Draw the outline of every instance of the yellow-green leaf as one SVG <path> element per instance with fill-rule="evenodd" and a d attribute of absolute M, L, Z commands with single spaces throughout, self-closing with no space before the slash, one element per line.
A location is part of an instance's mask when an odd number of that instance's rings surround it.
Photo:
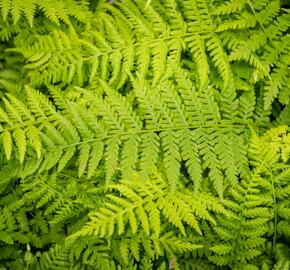
<path fill-rule="evenodd" d="M 42 157 L 41 156 L 41 153 L 42 147 L 40 138 L 38 133 L 38 129 L 37 128 L 33 126 L 29 126 L 27 129 L 27 133 L 26 133 L 28 138 L 36 153 L 38 158 Z"/>
<path fill-rule="evenodd" d="M 26 138 L 25 133 L 22 129 L 18 128 L 13 133 L 13 137 L 16 143 L 17 148 L 18 150 L 20 163 L 24 163 L 23 162 L 25 156 L 26 150 Z"/>
<path fill-rule="evenodd" d="M 4 150 L 7 160 L 9 160 L 11 156 L 12 150 L 12 140 L 11 135 L 9 131 L 4 131 L 2 135 L 2 141 L 4 149 Z"/>

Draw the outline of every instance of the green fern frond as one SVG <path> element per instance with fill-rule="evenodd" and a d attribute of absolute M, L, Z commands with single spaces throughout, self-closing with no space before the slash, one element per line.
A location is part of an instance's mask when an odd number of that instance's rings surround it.
<path fill-rule="evenodd" d="M 226 220 L 218 220 L 218 224 L 223 225 L 220 227 L 213 228 L 215 232 L 221 240 L 212 246 L 210 249 L 214 253 L 208 258 L 218 265 L 230 265 L 234 268 L 241 267 L 250 263 L 252 259 L 262 254 L 262 249 L 265 242 L 264 236 L 267 231 L 267 223 L 271 218 L 271 213 L 267 205 L 267 204 L 271 203 L 271 198 L 259 199 L 256 193 L 259 189 L 258 185 L 256 183 L 248 184 L 242 182 L 243 188 L 242 186 L 237 190 L 230 191 L 231 196 L 235 201 L 224 201 L 225 206 L 229 207 L 235 214 L 234 218 Z M 233 240 L 236 244 L 232 243 Z"/>
<path fill-rule="evenodd" d="M 10 13 L 11 13 L 15 25 L 23 15 L 27 20 L 30 26 L 33 27 L 33 22 L 35 15 L 37 9 L 43 11 L 44 15 L 48 18 L 53 22 L 59 25 L 60 21 L 70 24 L 69 16 L 75 17 L 77 19 L 82 22 L 86 22 L 87 20 L 86 16 L 88 16 L 89 12 L 87 8 L 87 3 L 83 1 L 81 3 L 77 3 L 74 1 L 67 0 L 63 1 L 60 1 L 56 3 L 51 1 L 40 1 L 30 0 L 26 1 L 20 0 L 1 0 L 0 5 L 2 15 L 4 20 L 5 20 Z"/>
<path fill-rule="evenodd" d="M 160 177 L 157 177 L 148 182 L 141 181 L 137 178 L 132 181 L 127 181 L 123 180 L 120 184 L 110 185 L 109 188 L 118 191 L 121 195 L 108 194 L 103 206 L 95 213 L 92 213 L 90 222 L 86 224 L 84 228 L 73 236 L 74 237 L 89 235 L 97 235 L 101 237 L 110 236 L 114 234 L 121 235 L 124 231 L 126 224 L 130 225 L 131 230 L 134 234 L 141 230 L 148 234 L 153 233 L 158 236 L 159 232 L 155 230 L 160 226 L 160 219 L 161 215 L 165 217 L 172 224 L 179 229 L 182 234 L 185 234 L 184 224 L 187 224 L 199 233 L 201 233 L 198 223 L 198 218 L 206 219 L 214 223 L 214 221 L 207 209 L 216 212 L 227 213 L 218 202 L 208 197 L 208 203 L 204 203 L 202 197 L 192 199 L 190 194 L 185 194 L 179 191 L 173 193 L 166 191 L 168 187 Z"/>
<path fill-rule="evenodd" d="M 35 269 L 52 269 L 56 268 L 61 269 L 66 269 L 71 267 L 73 265 L 68 261 L 69 253 L 69 248 L 67 247 L 64 248 L 60 245 L 55 245 L 55 246 L 45 253 L 43 253 L 39 261 L 39 264 L 36 265 Z"/>
<path fill-rule="evenodd" d="M 83 78 L 82 61 L 78 55 L 78 49 L 76 50 L 78 42 L 72 35 L 68 35 L 62 31 L 54 30 L 50 35 L 42 36 L 37 36 L 37 42 L 26 48 L 18 48 L 10 49 L 10 51 L 21 53 L 26 58 L 28 63 L 25 67 L 29 70 L 33 70 L 30 73 L 32 83 L 38 85 L 46 82 L 49 77 L 49 81 L 55 82 L 64 81 L 68 83 L 72 82 L 74 75 L 77 79 L 79 84 L 82 84 Z M 63 69 L 57 71 L 56 66 Z"/>
<path fill-rule="evenodd" d="M 279 235 L 287 234 L 287 230 L 283 230 L 288 226 L 285 219 L 288 215 L 288 203 L 284 204 L 284 198 L 280 197 L 280 194 L 287 193 L 289 169 L 287 164 L 277 164 L 277 161 L 284 162 L 283 158 L 280 153 L 280 149 L 284 148 L 284 141 L 287 137 L 286 131 L 286 127 L 280 127 L 268 131 L 268 133 L 262 137 L 253 136 L 250 145 L 250 161 L 254 167 L 253 172 L 249 175 L 245 176 L 240 185 L 230 189 L 228 199 L 224 200 L 224 206 L 229 208 L 234 215 L 232 218 L 232 224 L 225 224 L 231 220 L 218 219 L 216 223 L 225 225 L 213 227 L 214 232 L 218 235 L 218 242 L 209 249 L 214 252 L 208 258 L 218 265 L 230 265 L 233 269 L 245 266 L 258 268 L 254 264 L 260 259 L 255 259 L 255 257 L 259 258 L 263 252 L 263 248 L 268 232 L 269 225 L 274 226 L 272 232 L 274 247 Z M 235 240 L 235 245 L 230 242 Z M 280 189 L 285 189 L 281 193 Z M 274 219 L 274 224 L 271 223 Z"/>
<path fill-rule="evenodd" d="M 153 173 L 158 162 L 162 160 L 165 173 L 173 191 L 177 184 L 180 173 L 180 167 L 182 160 L 186 161 L 186 165 L 195 184 L 196 192 L 201 185 L 201 179 L 202 171 L 209 169 L 209 176 L 214 185 L 214 189 L 222 196 L 224 180 L 230 184 L 235 184 L 237 175 L 245 168 L 237 162 L 245 159 L 244 147 L 239 138 L 243 131 L 238 128 L 240 120 L 226 124 L 228 120 L 222 120 L 211 88 L 197 93 L 190 93 L 191 89 L 181 88 L 179 94 L 174 92 L 171 84 L 160 84 L 157 88 L 159 95 L 155 90 L 148 88 L 146 93 L 141 94 L 136 80 L 136 101 L 140 104 L 136 111 L 132 109 L 128 98 L 115 93 L 111 88 L 103 84 L 102 88 L 105 95 L 101 97 L 84 91 L 82 95 L 90 100 L 90 107 L 95 113 L 95 117 L 82 105 L 77 105 L 64 98 L 58 89 L 51 87 L 50 91 L 59 109 L 57 109 L 40 94 L 29 88 L 26 88 L 28 102 L 27 106 L 11 96 L 4 100 L 5 110 L 1 111 L 3 121 L 2 140 L 7 158 L 13 153 L 14 139 L 20 162 L 30 153 L 30 148 L 34 150 L 39 158 L 42 152 L 40 171 L 44 171 L 57 166 L 59 171 L 63 170 L 75 154 L 78 156 L 77 164 L 80 176 L 88 173 L 91 178 L 99 162 L 103 160 L 106 171 L 106 179 L 107 183 L 119 170 L 124 178 L 129 177 L 136 168 L 140 168 L 144 176 Z M 188 152 L 191 148 L 195 153 L 195 157 L 189 159 Z M 90 159 L 97 150 L 95 165 Z M 239 153 L 237 161 L 232 160 L 234 152 Z M 197 114 L 195 119 L 189 117 L 194 110 Z M 160 103 L 151 98 L 158 94 Z M 196 108 L 189 105 L 192 99 L 196 104 Z M 221 127 L 225 128 L 223 132 L 219 131 Z M 183 144 L 178 144 L 182 138 Z M 203 168 L 199 164 L 204 162 Z M 99 117 L 97 121 L 92 118 Z M 236 125 L 235 130 L 231 129 Z"/>
<path fill-rule="evenodd" d="M 272 0 L 147 0 L 103 0 L 97 1 L 77 0 L 0 0 L 0 254 L 0 269 L 31 270 L 39 269 L 118 270 L 176 270 L 211 269 L 256 270 L 289 269 L 290 205 L 289 201 L 290 189 L 289 78 L 290 10 L 286 1 Z"/>
<path fill-rule="evenodd" d="M 125 235 L 120 239 L 117 238 L 112 240 L 112 250 L 116 250 L 116 252 L 113 252 L 113 256 L 117 258 L 122 264 L 122 261 L 125 265 L 129 264 L 131 258 L 142 264 L 145 258 L 153 260 L 161 258 L 165 255 L 169 257 L 186 253 L 201 248 L 201 246 L 182 239 L 177 238 L 173 233 L 167 233 L 157 237 L 147 236 L 142 234 L 137 236 L 136 235 L 128 234 Z"/>

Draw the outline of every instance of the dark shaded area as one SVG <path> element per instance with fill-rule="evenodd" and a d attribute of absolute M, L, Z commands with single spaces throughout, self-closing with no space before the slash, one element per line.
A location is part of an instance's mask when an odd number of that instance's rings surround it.
<path fill-rule="evenodd" d="M 282 0 L 281 2 L 281 6 L 284 8 L 290 8 L 290 1 L 288 0 Z"/>

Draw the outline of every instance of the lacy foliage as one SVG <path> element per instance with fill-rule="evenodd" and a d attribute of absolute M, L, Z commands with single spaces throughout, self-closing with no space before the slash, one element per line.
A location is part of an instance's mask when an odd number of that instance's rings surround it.
<path fill-rule="evenodd" d="M 0 0 L 0 193 L 0 269 L 99 269 L 103 270 L 228 269 L 241 270 L 290 269 L 290 203 L 290 169 L 289 165 L 290 143 L 289 125 L 290 113 L 289 101 L 290 11 L 277 0 L 163 0 L 75 1 Z"/>

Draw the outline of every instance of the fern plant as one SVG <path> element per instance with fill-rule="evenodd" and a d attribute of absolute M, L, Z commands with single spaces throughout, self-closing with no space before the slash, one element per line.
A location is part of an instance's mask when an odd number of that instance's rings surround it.
<path fill-rule="evenodd" d="M 284 1 L 274 0 L 152 0 L 80 1 L 72 0 L 50 1 L 20 0 L 0 0 L 0 224 L 0 269 L 96 269 L 107 270 L 228 269 L 241 270 L 290 269 L 290 210 L 289 200 L 290 110 L 289 103 L 290 11 Z"/>

